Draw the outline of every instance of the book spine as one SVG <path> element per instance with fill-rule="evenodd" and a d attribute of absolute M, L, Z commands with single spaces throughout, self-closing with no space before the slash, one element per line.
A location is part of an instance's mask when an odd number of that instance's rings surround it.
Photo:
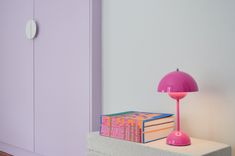
<path fill-rule="evenodd" d="M 118 133 L 118 128 L 117 117 L 112 117 L 111 126 L 112 124 L 111 129 L 111 137 L 116 138 Z"/>
<path fill-rule="evenodd" d="M 122 117 L 120 117 L 118 123 L 118 133 L 117 138 L 119 139 L 123 139 L 124 141 L 125 135 L 125 131 L 124 122 L 124 118 Z"/>
<path fill-rule="evenodd" d="M 135 139 L 134 137 L 134 142 L 138 142 L 138 123 L 137 119 L 135 119 L 134 124 L 134 133 Z"/>
<path fill-rule="evenodd" d="M 100 134 L 104 136 L 110 136 L 111 132 L 111 118 L 108 116 L 102 116 L 101 119 L 101 127 Z"/>
<path fill-rule="evenodd" d="M 124 139 L 124 132 L 125 134 L 124 130 L 124 126 L 123 122 L 122 117 L 112 117 L 112 121 L 111 132 L 111 137 L 120 139 Z"/>
<path fill-rule="evenodd" d="M 134 142 L 135 138 L 135 132 L 134 128 L 135 130 L 134 121 L 132 118 L 131 123 L 131 130 L 130 134 L 131 132 L 131 137 L 130 141 Z"/>
<path fill-rule="evenodd" d="M 131 139 L 131 120 L 130 119 L 126 119 L 125 128 L 126 126 L 125 133 L 126 134 L 125 137 L 126 137 L 125 140 L 130 141 Z"/>
<path fill-rule="evenodd" d="M 137 133 L 136 142 L 141 143 L 141 120 L 137 120 L 137 125 L 136 129 L 137 127 L 136 131 Z"/>

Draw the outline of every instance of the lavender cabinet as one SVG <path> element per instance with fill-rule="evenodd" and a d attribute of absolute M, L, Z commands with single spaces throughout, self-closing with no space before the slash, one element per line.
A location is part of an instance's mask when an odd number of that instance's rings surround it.
<path fill-rule="evenodd" d="M 1 76 L 0 87 L 0 141 L 32 152 L 36 155 L 39 154 L 45 156 L 85 156 L 87 132 L 98 129 L 98 121 L 101 108 L 101 84 L 100 17 L 100 0 L 25 0 L 18 2 L 11 0 L 0 0 L 1 33 L 0 38 L 0 72 Z M 27 40 L 24 33 L 26 21 L 31 18 L 36 19 L 39 30 L 37 37 L 33 40 Z M 21 156 L 21 155 L 11 150 L 6 152 Z"/>
<path fill-rule="evenodd" d="M 34 122 L 33 105 L 33 43 L 25 38 L 25 25 L 28 19 L 32 18 L 33 14 L 33 0 L 27 0 L 20 1 L 10 0 L 1 0 L 0 3 L 0 141 L 5 143 L 23 148 L 32 151 L 33 149 L 33 126 Z"/>
<path fill-rule="evenodd" d="M 36 8 L 35 13 L 35 19 L 37 20 L 40 27 L 40 33 L 35 41 L 35 111 L 35 123 L 36 129 L 35 134 L 36 152 L 50 156 L 66 156 L 85 155 L 86 143 L 85 141 L 87 132 L 92 129 L 92 125 L 90 125 L 89 119 L 91 115 L 92 93 L 93 84 L 92 81 L 92 76 L 95 76 L 92 67 L 92 59 L 98 59 L 92 57 L 92 43 L 98 41 L 92 40 L 92 21 L 90 1 L 86 0 L 38 0 L 35 4 Z"/>

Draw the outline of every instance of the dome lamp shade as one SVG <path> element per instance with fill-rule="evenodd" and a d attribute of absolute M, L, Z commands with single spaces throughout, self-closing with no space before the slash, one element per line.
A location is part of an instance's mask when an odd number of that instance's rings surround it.
<path fill-rule="evenodd" d="M 170 133 L 167 138 L 167 144 L 175 146 L 186 146 L 191 144 L 191 141 L 189 136 L 185 133 L 180 130 L 180 107 L 179 101 L 186 96 L 188 92 L 196 92 L 199 90 L 196 81 L 188 74 L 177 69 L 178 70 L 169 73 L 162 78 L 157 88 L 158 92 L 164 93 L 168 93 L 170 97 L 176 100 L 176 130 Z"/>

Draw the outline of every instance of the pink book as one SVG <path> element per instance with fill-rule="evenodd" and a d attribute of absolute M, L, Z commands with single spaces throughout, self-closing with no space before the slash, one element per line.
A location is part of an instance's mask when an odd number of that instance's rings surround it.
<path fill-rule="evenodd" d="M 103 116 L 101 119 L 102 126 L 101 126 L 100 130 L 100 134 L 104 136 L 110 136 L 111 132 L 111 117 L 107 116 Z"/>
<path fill-rule="evenodd" d="M 120 139 L 124 139 L 124 133 L 125 135 L 124 130 L 124 122 L 123 118 L 119 117 L 112 117 L 111 126 L 111 137 Z"/>
<path fill-rule="evenodd" d="M 167 135 L 173 128 L 174 120 L 172 116 L 174 114 L 154 113 L 143 112 L 139 112 L 129 111 L 131 112 L 127 112 L 105 115 L 101 115 L 101 120 L 100 135 L 105 136 L 121 139 L 134 142 L 143 143 L 144 143 L 156 140 L 167 136 Z M 161 124 L 158 126 L 159 122 Z M 161 125 L 164 124 L 166 125 Z"/>

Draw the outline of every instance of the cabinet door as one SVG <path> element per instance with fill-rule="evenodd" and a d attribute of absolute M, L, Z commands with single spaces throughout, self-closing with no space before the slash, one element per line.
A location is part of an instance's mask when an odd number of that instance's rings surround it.
<path fill-rule="evenodd" d="M 35 100 L 36 120 L 35 124 L 36 144 L 36 152 L 46 156 L 84 156 L 86 147 L 86 136 L 89 130 L 89 126 L 90 80 L 89 36 L 89 0 L 36 0 L 35 7 L 35 17 L 39 25 L 39 33 L 38 37 L 35 41 Z"/>
<path fill-rule="evenodd" d="M 0 141 L 29 150 L 33 151 L 33 118 L 34 120 L 33 111 L 33 41 L 26 39 L 25 34 L 25 27 L 27 20 L 33 18 L 33 4 L 32 0 L 22 0 L 18 1 L 14 0 L 1 0 L 0 3 Z"/>

